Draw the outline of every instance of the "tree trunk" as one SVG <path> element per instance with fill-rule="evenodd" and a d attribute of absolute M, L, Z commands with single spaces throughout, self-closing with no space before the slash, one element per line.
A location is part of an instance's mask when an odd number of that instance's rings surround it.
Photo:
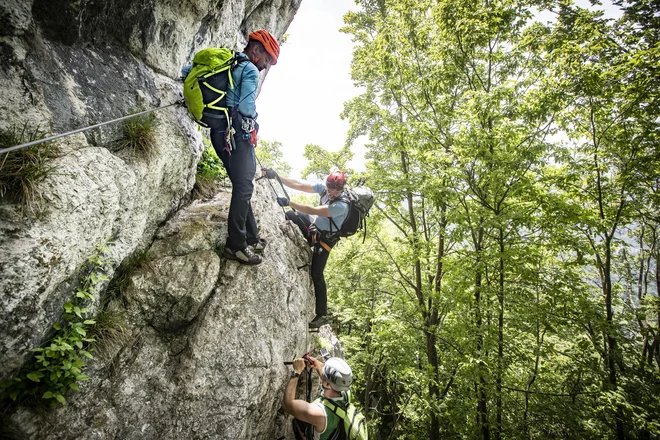
<path fill-rule="evenodd" d="M 481 246 L 483 239 L 483 229 L 480 218 L 477 243 L 475 243 L 476 257 L 476 266 L 477 266 L 475 278 L 475 305 L 477 341 L 477 355 L 480 359 L 484 347 L 482 305 L 481 291 L 482 285 L 481 252 Z M 487 400 L 486 389 L 485 366 L 483 362 L 479 360 L 479 377 L 476 385 L 477 393 L 477 424 L 480 430 L 482 438 L 485 440 L 490 440 L 490 431 L 488 421 Z"/>
<path fill-rule="evenodd" d="M 608 374 L 608 381 L 612 390 L 618 390 L 616 364 L 616 357 L 618 354 L 617 343 L 612 333 L 614 331 L 613 318 L 611 272 L 611 241 L 606 239 L 605 246 L 605 264 L 603 270 L 603 288 L 605 299 L 606 310 L 607 332 L 606 341 L 608 350 L 606 359 Z M 615 412 L 616 424 L 616 436 L 618 440 L 625 440 L 625 432 L 622 408 L 618 404 Z"/>
<path fill-rule="evenodd" d="M 499 244 L 499 272 L 498 301 L 499 305 L 498 316 L 498 355 L 497 366 L 496 389 L 496 419 L 497 427 L 495 435 L 496 440 L 500 440 L 502 432 L 502 387 L 503 365 L 503 331 L 504 309 L 504 233 L 501 227 L 498 230 L 499 234 L 498 238 Z"/>

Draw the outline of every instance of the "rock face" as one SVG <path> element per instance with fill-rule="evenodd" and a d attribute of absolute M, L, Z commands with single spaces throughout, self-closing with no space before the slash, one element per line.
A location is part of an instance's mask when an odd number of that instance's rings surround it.
<path fill-rule="evenodd" d="M 212 200 L 189 202 L 202 145 L 201 136 L 182 107 L 172 107 L 155 113 L 157 153 L 150 159 L 117 146 L 122 125 L 110 125 L 57 140 L 59 152 L 50 164 L 52 170 L 39 185 L 44 198 L 36 215 L 23 216 L 16 205 L 0 200 L 0 380 L 14 376 L 48 335 L 74 291 L 97 245 L 110 239 L 109 251 L 112 261 L 107 274 L 112 278 L 119 264 L 137 251 L 149 250 L 149 260 L 130 273 L 120 295 L 109 303 L 124 322 L 124 333 L 102 346 L 85 371 L 91 379 L 81 383 L 81 391 L 67 395 L 68 405 L 47 411 L 17 406 L 9 412 L 12 425 L 29 439 L 275 439 L 289 435 L 288 420 L 278 410 L 289 371 L 282 363 L 314 346 L 317 338 L 307 336 L 306 324 L 315 306 L 308 272 L 296 269 L 309 260 L 308 248 L 296 228 L 285 223 L 265 181 L 257 184 L 252 205 L 263 237 L 270 241 L 262 266 L 247 267 L 217 257 L 216 245 L 225 239 L 229 192 L 223 191 Z M 301 0 L 130 1 L 126 0 L 3 0 L 0 11 L 0 129 L 26 124 L 51 133 L 60 133 L 177 101 L 180 85 L 177 81 L 180 67 L 202 46 L 226 46 L 241 50 L 250 31 L 265 27 L 281 39 Z M 100 310 L 108 294 L 101 291 L 91 303 L 91 310 Z"/>
<path fill-rule="evenodd" d="M 281 38 L 297 9 L 301 0 L 255 0 L 187 1 L 149 0 L 143 3 L 124 0 L 3 0 L 0 9 L 0 129 L 24 126 L 52 133 L 60 133 L 130 114 L 137 110 L 157 107 L 177 101 L 180 84 L 176 82 L 180 68 L 199 48 L 213 45 L 243 49 L 248 32 L 265 27 Z M 13 205 L 0 201 L 0 324 L 0 381 L 14 374 L 46 336 L 96 245 L 112 238 L 112 258 L 119 263 L 136 250 L 147 248 L 158 226 L 188 202 L 202 148 L 201 137 L 181 106 L 155 112 L 157 153 L 151 160 L 116 146 L 122 134 L 122 124 L 114 124 L 57 140 L 59 155 L 51 164 L 53 170 L 40 184 L 43 195 L 39 216 L 24 218 Z"/>
<path fill-rule="evenodd" d="M 211 201 L 196 201 L 176 215 L 158 230 L 149 251 L 153 257 L 130 276 L 124 293 L 129 324 L 124 342 L 89 365 L 91 380 L 83 383 L 80 393 L 71 394 L 68 406 L 46 412 L 21 407 L 13 416 L 13 421 L 24 430 L 29 438 L 48 439 L 74 438 L 87 439 L 171 439 L 194 438 L 235 439 L 276 439 L 287 435 L 288 422 L 279 411 L 281 398 L 291 370 L 282 363 L 304 352 L 306 343 L 316 343 L 315 338 L 306 338 L 306 322 L 314 310 L 308 272 L 296 268 L 309 260 L 309 249 L 296 227 L 282 221 L 281 211 L 276 210 L 266 182 L 257 184 L 253 208 L 259 221 L 261 234 L 269 241 L 262 266 L 248 267 L 219 258 L 213 249 L 226 232 L 226 217 L 230 194 L 222 191 Z"/>

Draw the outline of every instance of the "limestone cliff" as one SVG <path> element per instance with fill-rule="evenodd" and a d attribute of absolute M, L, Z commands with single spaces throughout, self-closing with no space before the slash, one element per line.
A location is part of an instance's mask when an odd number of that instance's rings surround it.
<path fill-rule="evenodd" d="M 279 401 L 288 372 L 281 362 L 305 351 L 307 310 L 314 310 L 308 273 L 296 269 L 309 258 L 297 230 L 284 223 L 264 183 L 258 183 L 253 204 L 263 236 L 270 241 L 264 265 L 250 268 L 220 259 L 213 249 L 224 237 L 229 194 L 225 191 L 209 201 L 189 201 L 202 146 L 201 137 L 182 107 L 156 111 L 158 153 L 150 161 L 115 146 L 121 129 L 112 125 L 57 140 L 59 154 L 50 164 L 53 171 L 39 184 L 44 197 L 39 215 L 23 216 L 15 204 L 0 202 L 0 380 L 13 376 L 46 338 L 78 283 L 96 246 L 110 239 L 107 274 L 111 279 L 120 263 L 138 251 L 149 250 L 150 260 L 128 277 L 120 299 L 113 300 L 127 319 L 121 342 L 111 347 L 87 366 L 90 380 L 82 383 L 80 392 L 69 395 L 69 405 L 44 412 L 21 406 L 11 414 L 12 422 L 30 438 L 160 438 L 274 439 L 287 432 L 278 413 Z M 112 0 L 5 0 L 0 5 L 0 130 L 26 123 L 55 134 L 176 101 L 180 85 L 176 80 L 180 68 L 199 48 L 213 45 L 242 49 L 249 31 L 265 27 L 281 39 L 301 0 L 144 1 Z M 89 307 L 99 311 L 106 294 L 102 288 Z"/>
<path fill-rule="evenodd" d="M 253 205 L 263 236 L 269 240 L 265 263 L 256 267 L 247 267 L 219 258 L 213 250 L 215 243 L 225 235 L 229 191 L 222 191 L 211 201 L 196 201 L 176 214 L 158 230 L 149 249 L 152 256 L 141 268 L 131 274 L 124 295 L 128 326 L 123 342 L 100 355 L 89 366 L 90 381 L 83 383 L 80 393 L 71 394 L 68 406 L 46 412 L 23 407 L 13 414 L 13 421 L 32 439 L 82 438 L 163 439 L 194 438 L 237 439 L 276 439 L 287 435 L 286 417 L 279 411 L 281 396 L 290 371 L 282 363 L 305 350 L 307 311 L 313 304 L 307 271 L 295 268 L 309 260 L 308 250 L 296 227 L 281 221 L 281 212 L 274 209 L 267 185 L 263 182 L 258 185 Z"/>

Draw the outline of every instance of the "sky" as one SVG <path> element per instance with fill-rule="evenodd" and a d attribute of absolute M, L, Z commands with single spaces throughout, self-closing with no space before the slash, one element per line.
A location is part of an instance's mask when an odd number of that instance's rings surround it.
<path fill-rule="evenodd" d="M 278 63 L 270 68 L 257 99 L 257 109 L 259 116 L 259 137 L 265 140 L 282 142 L 284 158 L 293 168 L 292 177 L 300 178 L 300 172 L 307 164 L 303 156 L 305 144 L 316 144 L 327 150 L 336 151 L 343 147 L 350 124 L 340 118 L 344 102 L 360 94 L 350 78 L 350 65 L 353 47 L 350 35 L 340 33 L 339 29 L 344 25 L 343 16 L 347 11 L 358 9 L 353 0 L 303 0 L 299 9 L 287 32 L 288 38 L 281 48 Z M 363 170 L 364 142 L 358 142 L 354 150 L 355 158 L 349 165 Z"/>
<path fill-rule="evenodd" d="M 283 146 L 284 160 L 292 166 L 292 177 L 300 178 L 300 172 L 307 164 L 303 155 L 306 144 L 316 144 L 327 150 L 334 151 L 341 149 L 346 140 L 349 123 L 339 117 L 345 102 L 360 94 L 360 90 L 354 86 L 350 76 L 350 69 L 353 47 L 350 35 L 338 31 L 344 25 L 343 15 L 350 10 L 357 10 L 354 0 L 303 0 L 299 9 L 287 32 L 289 38 L 282 46 L 277 65 L 271 67 L 264 81 L 257 102 L 257 110 L 259 114 L 259 137 L 264 140 L 281 142 Z M 365 137 L 357 140 L 353 146 L 354 158 L 348 165 L 359 171 L 364 169 Z M 604 0 L 605 17 L 613 19 L 621 15 L 617 8 L 612 6 L 610 0 Z M 589 0 L 576 0 L 577 5 L 589 7 Z M 537 17 L 542 21 L 553 20 L 552 14 Z"/>

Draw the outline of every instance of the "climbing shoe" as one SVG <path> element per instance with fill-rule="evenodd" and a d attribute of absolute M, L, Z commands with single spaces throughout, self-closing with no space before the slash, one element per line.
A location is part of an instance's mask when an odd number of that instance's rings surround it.
<path fill-rule="evenodd" d="M 316 315 L 314 319 L 310 322 L 309 323 L 309 328 L 318 328 L 324 325 L 328 324 L 327 317 L 322 315 Z"/>
<path fill-rule="evenodd" d="M 248 247 L 242 250 L 235 251 L 227 247 L 225 247 L 222 254 L 223 257 L 230 260 L 235 260 L 242 264 L 253 265 L 259 265 L 262 261 L 261 257 L 257 255 Z"/>
<path fill-rule="evenodd" d="M 264 250 L 267 245 L 268 244 L 266 240 L 262 238 L 259 238 L 259 241 L 256 243 L 248 245 L 249 248 L 255 253 L 261 254 Z"/>

